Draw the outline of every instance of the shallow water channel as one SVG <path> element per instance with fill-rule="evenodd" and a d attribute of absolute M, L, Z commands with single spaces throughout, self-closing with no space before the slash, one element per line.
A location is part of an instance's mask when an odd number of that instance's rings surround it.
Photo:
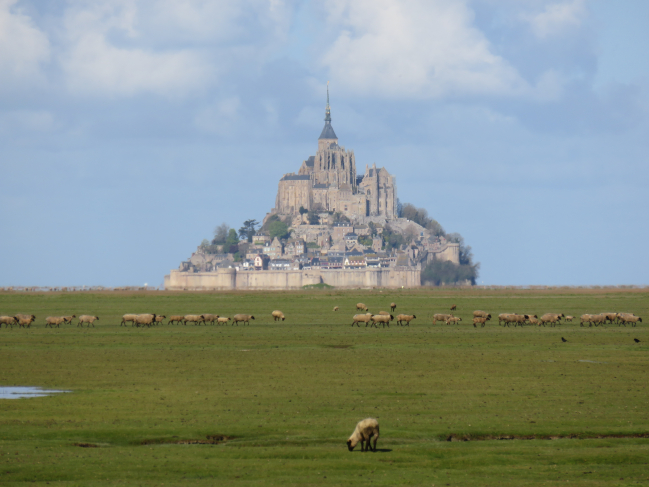
<path fill-rule="evenodd" d="M 41 397 L 61 393 L 71 392 L 72 391 L 60 390 L 56 390 L 44 389 L 40 387 L 26 386 L 0 386 L 0 399 L 13 399 L 24 398 Z"/>

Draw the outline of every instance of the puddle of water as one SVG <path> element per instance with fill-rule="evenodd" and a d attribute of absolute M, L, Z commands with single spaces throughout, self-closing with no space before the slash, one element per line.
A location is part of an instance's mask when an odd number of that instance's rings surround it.
<path fill-rule="evenodd" d="M 0 386 L 0 399 L 15 399 L 22 398 L 41 397 L 61 393 L 71 392 L 72 391 L 60 390 L 51 390 L 38 387 L 11 386 Z"/>

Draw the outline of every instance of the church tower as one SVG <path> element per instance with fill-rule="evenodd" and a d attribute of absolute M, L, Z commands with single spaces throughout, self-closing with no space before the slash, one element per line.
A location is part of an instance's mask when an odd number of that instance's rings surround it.
<path fill-rule="evenodd" d="M 327 100 L 325 114 L 325 125 L 320 135 L 318 142 L 318 151 L 328 148 L 332 144 L 337 144 L 338 139 L 331 125 L 331 118 L 329 98 L 329 81 L 327 84 Z"/>

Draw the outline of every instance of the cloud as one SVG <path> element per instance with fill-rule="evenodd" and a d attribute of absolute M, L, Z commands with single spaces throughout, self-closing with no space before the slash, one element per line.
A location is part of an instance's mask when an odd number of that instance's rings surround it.
<path fill-rule="evenodd" d="M 446 96 L 483 95 L 524 95 L 530 93 L 531 87 L 506 60 L 492 52 L 485 36 L 473 26 L 473 12 L 462 2 L 451 0 L 414 0 L 406 3 L 396 0 L 331 0 L 326 6 L 329 26 L 338 33 L 336 39 L 321 59 L 322 65 L 329 69 L 333 80 L 355 94 L 374 95 L 402 98 L 438 98 Z"/>
<path fill-rule="evenodd" d="M 198 52 L 187 49 L 159 49 L 140 47 L 137 42 L 139 36 L 137 7 L 134 1 L 116 2 L 94 2 L 90 4 L 76 4 L 66 12 L 64 22 L 67 47 L 61 56 L 61 65 L 66 77 L 69 89 L 74 93 L 91 94 L 97 93 L 127 96 L 148 92 L 168 96 L 184 95 L 193 90 L 200 89 L 212 80 L 215 72 L 209 62 Z"/>
<path fill-rule="evenodd" d="M 14 7 L 18 0 L 0 0 L 0 86 L 6 87 L 12 85 L 19 86 L 26 82 L 33 82 L 35 78 L 39 78 L 41 65 L 50 59 L 50 44 L 46 35 L 34 26 L 31 18 Z"/>
<path fill-rule="evenodd" d="M 543 39 L 562 33 L 567 29 L 571 29 L 580 26 L 587 12 L 585 4 L 585 0 L 571 0 L 573 1 L 547 5 L 543 11 L 536 14 L 523 14 L 522 19 L 530 23 L 533 32 L 538 38 Z"/>

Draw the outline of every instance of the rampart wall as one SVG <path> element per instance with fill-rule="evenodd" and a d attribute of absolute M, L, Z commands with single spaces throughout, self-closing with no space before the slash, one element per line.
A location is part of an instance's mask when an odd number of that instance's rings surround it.
<path fill-rule="evenodd" d="M 306 285 L 311 285 L 323 283 L 339 288 L 370 288 L 374 287 L 395 288 L 411 288 L 420 286 L 420 267 L 398 267 L 396 268 L 370 268 L 358 270 L 351 269 L 335 270 L 330 269 L 310 270 L 262 271 L 239 271 L 231 268 L 219 269 L 215 272 L 186 272 L 173 270 L 164 278 L 166 290 L 278 290 L 299 289 Z"/>

